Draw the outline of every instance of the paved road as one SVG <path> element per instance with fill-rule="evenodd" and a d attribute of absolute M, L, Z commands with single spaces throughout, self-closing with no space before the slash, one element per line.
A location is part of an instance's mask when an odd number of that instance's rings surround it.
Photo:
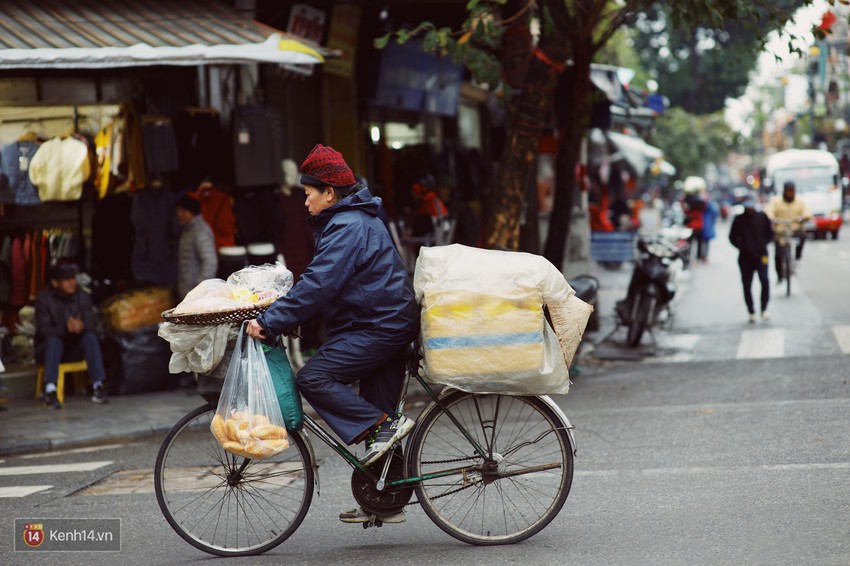
<path fill-rule="evenodd" d="M 645 343 L 640 364 L 604 360 L 585 365 L 570 394 L 557 400 L 577 427 L 578 451 L 573 489 L 562 514 L 545 530 L 523 544 L 496 548 L 469 547 L 443 534 L 417 507 L 410 510 L 407 524 L 367 530 L 337 522 L 338 511 L 353 506 L 347 487 L 351 471 L 314 438 L 322 474 L 320 491 L 301 529 L 288 541 L 266 555 L 224 563 L 247 564 L 493 564 L 662 565 L 696 564 L 845 565 L 850 563 L 850 530 L 846 508 L 850 497 L 850 381 L 841 329 L 850 323 L 850 307 L 836 299 L 850 266 L 834 260 L 848 247 L 843 240 L 817 243 L 808 249 L 799 293 L 774 299 L 772 321 L 747 324 L 734 267 L 734 254 L 718 240 L 707 265 L 697 265 L 679 304 L 675 324 Z M 168 565 L 197 563 L 207 558 L 173 534 L 156 507 L 149 475 L 158 442 L 140 439 L 128 444 L 26 457 L 9 457 L 0 464 L 0 489 L 30 486 L 31 493 L 0 499 L 7 525 L 0 529 L 0 564 Z M 12 552 L 13 517 L 121 517 L 123 550 L 118 554 L 26 555 Z M 617 334 L 601 350 L 619 347 Z M 819 269 L 836 270 L 816 278 Z M 750 353 L 740 351 L 750 339 Z"/>

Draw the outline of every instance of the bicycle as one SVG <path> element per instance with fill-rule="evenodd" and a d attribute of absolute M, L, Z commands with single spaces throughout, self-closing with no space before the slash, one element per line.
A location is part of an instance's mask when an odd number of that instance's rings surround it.
<path fill-rule="evenodd" d="M 307 432 L 312 433 L 352 467 L 351 488 L 356 501 L 372 518 L 363 528 L 381 527 L 380 517 L 396 513 L 408 505 L 420 504 L 427 515 L 446 534 L 471 545 L 511 544 L 527 539 L 542 530 L 560 513 L 571 488 L 576 447 L 572 424 L 549 396 L 517 396 L 469 393 L 447 387 L 437 394 L 419 373 L 419 355 L 414 347 L 403 354 L 406 360 L 406 384 L 415 377 L 432 399 L 419 416 L 403 450 L 399 443 L 384 458 L 368 468 L 307 413 L 301 430 L 289 431 L 291 446 L 272 459 L 254 461 L 224 452 L 208 429 L 218 401 L 214 395 L 204 395 L 206 403 L 184 416 L 167 435 L 157 455 L 154 477 L 157 501 L 168 523 L 184 540 L 199 550 L 218 556 L 243 556 L 260 554 L 278 546 L 295 532 L 307 515 L 318 480 L 318 465 Z M 402 412 L 407 385 L 398 406 Z"/>
<path fill-rule="evenodd" d="M 777 227 L 776 234 L 776 252 L 779 256 L 778 261 L 780 276 L 786 283 L 786 296 L 790 296 L 791 292 L 791 276 L 796 274 L 796 264 L 795 266 L 796 249 L 799 244 L 799 238 L 803 237 L 798 230 L 793 229 L 794 224 L 799 224 L 798 220 L 777 219 L 773 219 Z"/>

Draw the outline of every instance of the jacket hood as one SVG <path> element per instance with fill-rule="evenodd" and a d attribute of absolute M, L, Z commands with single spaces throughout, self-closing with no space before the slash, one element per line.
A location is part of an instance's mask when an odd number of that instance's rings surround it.
<path fill-rule="evenodd" d="M 364 187 L 341 200 L 332 206 L 322 211 L 314 217 L 310 217 L 311 224 L 324 225 L 335 215 L 341 212 L 351 210 L 358 210 L 370 216 L 377 217 L 382 205 L 382 199 L 372 195 L 368 188 Z"/>

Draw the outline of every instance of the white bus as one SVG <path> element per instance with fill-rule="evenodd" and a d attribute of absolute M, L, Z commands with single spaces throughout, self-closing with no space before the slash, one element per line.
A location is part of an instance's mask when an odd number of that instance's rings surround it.
<path fill-rule="evenodd" d="M 842 223 L 842 196 L 839 163 L 831 152 L 820 150 L 807 150 L 793 149 L 776 153 L 767 159 L 765 182 L 777 194 L 781 194 L 784 183 L 791 180 L 795 183 L 797 196 L 803 198 L 812 210 L 813 218 L 806 226 L 806 231 L 814 234 L 815 238 L 825 238 L 827 233 L 831 234 L 833 239 L 837 239 Z"/>

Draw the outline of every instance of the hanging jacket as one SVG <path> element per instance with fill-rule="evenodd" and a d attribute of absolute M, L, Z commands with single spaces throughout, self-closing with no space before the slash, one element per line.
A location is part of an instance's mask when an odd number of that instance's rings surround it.
<path fill-rule="evenodd" d="M 400 344 L 413 340 L 419 332 L 419 309 L 414 296 L 411 280 L 379 216 L 381 201 L 364 188 L 333 205 L 308 220 L 313 230 L 316 250 L 313 259 L 289 294 L 277 300 L 257 321 L 268 333 L 275 336 L 291 330 L 319 315 L 326 322 L 329 339 L 339 334 L 363 329 L 387 337 Z"/>
<path fill-rule="evenodd" d="M 201 203 L 201 215 L 212 230 L 215 237 L 216 248 L 235 246 L 236 218 L 234 214 L 231 198 L 226 192 L 210 184 L 202 184 L 194 193 Z"/>
<path fill-rule="evenodd" d="M 33 157 L 29 166 L 29 179 L 38 189 L 38 195 L 42 202 L 51 201 L 59 201 L 78 200 L 82 194 L 82 185 L 89 178 L 91 170 L 88 148 L 84 142 L 74 137 L 54 138 L 43 143 Z"/>
<path fill-rule="evenodd" d="M 37 189 L 29 179 L 29 170 L 32 160 L 39 146 L 31 141 L 16 141 L 3 146 L 0 158 L 0 183 L 4 188 L 0 197 L 0 201 L 8 204 L 25 205 L 29 206 L 41 204 Z"/>

